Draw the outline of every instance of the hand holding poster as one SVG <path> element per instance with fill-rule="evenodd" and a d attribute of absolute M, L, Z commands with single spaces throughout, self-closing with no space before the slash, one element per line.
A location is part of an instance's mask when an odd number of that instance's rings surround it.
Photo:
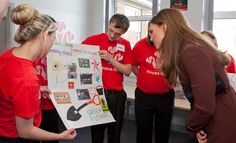
<path fill-rule="evenodd" d="M 115 122 L 109 110 L 105 97 L 103 93 L 103 88 L 101 75 L 102 73 L 101 60 L 98 54 L 99 46 L 78 45 L 59 43 L 55 43 L 53 47 L 49 53 L 47 57 L 48 77 L 48 86 L 52 93 L 50 97 L 60 116 L 67 129 L 72 128 L 79 128 L 93 125 L 106 123 L 111 122 Z"/>

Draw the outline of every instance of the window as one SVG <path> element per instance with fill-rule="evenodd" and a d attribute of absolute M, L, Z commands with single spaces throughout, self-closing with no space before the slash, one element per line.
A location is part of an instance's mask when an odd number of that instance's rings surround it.
<path fill-rule="evenodd" d="M 214 19 L 213 24 L 213 30 L 215 34 L 217 37 L 218 44 L 220 49 L 224 51 L 226 51 L 231 54 L 234 58 L 235 60 L 236 56 L 236 19 Z"/>
<path fill-rule="evenodd" d="M 147 33 L 148 21 L 133 21 L 131 22 L 130 23 L 130 27 L 128 31 L 121 37 L 123 37 L 129 41 L 130 41 L 131 45 L 131 47 L 133 47 L 137 41 L 138 41 L 143 38 L 147 36 Z"/>
<path fill-rule="evenodd" d="M 139 16 L 152 15 L 152 0 L 115 0 L 115 7 L 114 5 L 115 9 L 115 13 L 121 13 L 126 15 L 127 16 Z M 136 12 L 138 13 L 135 13 Z"/>
<path fill-rule="evenodd" d="M 234 0 L 222 0 L 224 1 L 220 0 L 214 0 L 214 11 L 235 11 L 236 9 L 235 4 L 236 6 L 236 1 Z"/>
<path fill-rule="evenodd" d="M 124 7 L 124 14 L 127 16 L 140 16 L 141 14 L 141 10 L 137 8 L 126 5 Z"/>
<path fill-rule="evenodd" d="M 236 59 L 236 9 L 235 4 L 236 6 L 236 1 L 234 0 L 223 0 L 225 1 L 219 0 L 214 0 L 214 10 L 213 27 L 213 31 L 215 34 L 217 38 L 218 44 L 220 49 L 224 51 L 226 50 L 229 53 Z"/>
<path fill-rule="evenodd" d="M 116 13 L 121 13 L 125 15 L 129 18 L 130 22 L 130 27 L 127 32 L 123 35 L 121 36 L 130 41 L 132 47 L 134 46 L 136 42 L 143 38 L 147 36 L 147 32 L 148 22 L 151 18 L 152 17 L 152 13 L 153 11 L 157 11 L 157 0 L 115 0 L 114 6 L 115 12 Z"/>

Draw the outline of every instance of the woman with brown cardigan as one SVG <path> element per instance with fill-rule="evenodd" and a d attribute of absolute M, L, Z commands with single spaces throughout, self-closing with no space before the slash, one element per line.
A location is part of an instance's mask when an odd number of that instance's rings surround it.
<path fill-rule="evenodd" d="M 175 86 L 179 78 L 185 92 L 186 97 L 190 100 L 192 109 L 191 108 L 191 113 L 186 122 L 186 127 L 188 132 L 191 137 L 197 137 L 198 141 L 202 143 L 206 142 L 209 143 L 235 143 L 236 115 L 236 96 L 234 91 L 229 82 L 224 66 L 226 62 L 222 53 L 217 50 L 212 44 L 204 40 L 202 36 L 188 25 L 182 13 L 176 9 L 163 9 L 156 14 L 152 19 L 150 25 L 151 39 L 156 46 L 160 47 L 162 67 L 161 68 L 169 84 Z"/>

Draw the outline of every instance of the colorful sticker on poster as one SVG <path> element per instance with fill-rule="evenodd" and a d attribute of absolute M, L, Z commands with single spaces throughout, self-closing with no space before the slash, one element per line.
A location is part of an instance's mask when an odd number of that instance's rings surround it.
<path fill-rule="evenodd" d="M 103 90 L 103 86 L 101 78 L 102 71 L 101 62 L 100 56 L 98 54 L 99 46 L 94 46 L 59 43 L 55 43 L 53 47 L 50 51 L 47 57 L 47 62 L 48 86 L 52 93 L 50 96 L 52 101 L 58 112 L 63 122 L 67 129 L 72 128 L 80 128 L 94 125 L 107 123 L 115 121 L 112 115 L 109 110 Z"/>
<path fill-rule="evenodd" d="M 175 8 L 180 10 L 185 11 L 188 9 L 188 0 L 171 0 L 170 4 L 170 8 Z"/>

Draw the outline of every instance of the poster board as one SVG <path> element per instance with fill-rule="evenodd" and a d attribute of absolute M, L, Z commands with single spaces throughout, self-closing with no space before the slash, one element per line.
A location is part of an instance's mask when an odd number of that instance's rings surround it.
<path fill-rule="evenodd" d="M 55 43 L 49 53 L 47 57 L 47 62 L 48 86 L 52 93 L 50 97 L 60 116 L 63 122 L 67 129 L 72 128 L 80 128 L 88 126 L 106 123 L 115 121 L 109 110 L 104 94 L 103 90 L 102 77 L 102 73 L 101 60 L 98 54 L 99 46 L 93 46 L 77 44 Z"/>

